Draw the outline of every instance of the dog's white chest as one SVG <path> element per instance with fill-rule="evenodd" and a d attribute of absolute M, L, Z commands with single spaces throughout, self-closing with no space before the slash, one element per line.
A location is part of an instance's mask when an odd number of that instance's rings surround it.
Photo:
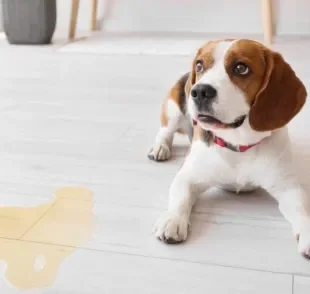
<path fill-rule="evenodd" d="M 242 153 L 235 152 L 218 146 L 212 146 L 208 147 L 201 142 L 194 142 L 192 146 L 197 154 L 196 160 L 192 161 L 192 168 L 196 170 L 202 180 L 211 178 L 215 185 L 226 190 L 237 192 L 242 191 L 250 191 L 256 188 L 252 180 L 251 167 L 253 167 L 253 156 L 250 150 L 246 152 Z"/>

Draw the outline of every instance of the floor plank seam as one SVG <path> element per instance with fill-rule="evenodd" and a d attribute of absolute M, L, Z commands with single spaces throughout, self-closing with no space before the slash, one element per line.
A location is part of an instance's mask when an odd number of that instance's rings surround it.
<path fill-rule="evenodd" d="M 141 254 L 130 253 L 130 252 L 115 251 L 103 249 L 90 248 L 81 246 L 76 247 L 76 246 L 65 245 L 61 244 L 53 243 L 49 243 L 37 241 L 25 240 L 20 240 L 4 238 L 0 238 L 0 239 L 9 240 L 14 240 L 19 242 L 32 243 L 46 245 L 51 246 L 55 246 L 69 248 L 75 248 L 81 250 L 98 252 L 125 255 L 140 257 L 152 259 L 156 260 L 156 259 L 182 263 L 197 264 L 204 266 L 213 266 L 217 267 L 234 269 L 241 270 L 257 272 L 276 274 L 283 275 L 296 275 L 306 277 L 310 277 L 310 274 L 308 275 L 302 273 L 282 272 L 259 269 L 253 268 L 234 266 L 217 263 L 210 262 L 206 262 L 192 261 L 175 258 L 170 258 L 158 256 L 154 256 Z M 107 245 L 109 244 L 113 245 L 113 243 L 106 243 Z"/>
<path fill-rule="evenodd" d="M 51 208 L 47 209 L 47 210 L 43 215 L 28 228 L 17 240 L 19 241 L 23 241 L 21 239 L 33 228 L 36 224 L 44 218 L 44 215 L 45 217 L 58 202 L 58 200 L 56 200 L 54 204 L 49 207 Z"/>

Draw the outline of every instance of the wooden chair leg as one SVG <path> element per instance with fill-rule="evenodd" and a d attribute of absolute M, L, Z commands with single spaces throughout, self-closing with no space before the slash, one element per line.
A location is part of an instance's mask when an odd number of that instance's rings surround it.
<path fill-rule="evenodd" d="M 266 43 L 270 45 L 273 41 L 273 24 L 272 5 L 272 0 L 262 0 L 262 18 L 264 34 L 264 38 Z"/>
<path fill-rule="evenodd" d="M 69 40 L 71 40 L 75 39 L 76 30 L 77 24 L 78 15 L 80 0 L 72 0 L 71 13 L 69 28 L 69 32 L 68 36 Z"/>
<path fill-rule="evenodd" d="M 92 0 L 91 18 L 91 30 L 94 31 L 97 29 L 97 12 L 98 4 L 98 0 Z"/>

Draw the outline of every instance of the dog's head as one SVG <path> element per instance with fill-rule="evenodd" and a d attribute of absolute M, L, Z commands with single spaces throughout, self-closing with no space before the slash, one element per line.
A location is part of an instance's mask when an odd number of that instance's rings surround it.
<path fill-rule="evenodd" d="M 194 60 L 190 77 L 185 87 L 188 99 L 188 111 L 194 121 L 198 122 L 201 127 L 208 130 L 215 131 L 221 129 L 235 129 L 240 127 L 246 119 L 253 130 L 258 132 L 271 131 L 283 127 L 300 111 L 305 102 L 307 94 L 305 87 L 289 65 L 284 60 L 280 54 L 272 51 L 258 42 L 243 39 L 238 40 L 210 41 L 200 48 Z"/>

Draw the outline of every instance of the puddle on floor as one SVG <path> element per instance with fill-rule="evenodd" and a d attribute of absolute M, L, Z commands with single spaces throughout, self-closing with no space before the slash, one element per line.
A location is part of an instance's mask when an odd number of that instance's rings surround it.
<path fill-rule="evenodd" d="M 0 208 L 0 233 L 4 238 L 0 240 L 0 260 L 5 262 L 6 266 L 4 274 L 6 281 L 11 285 L 19 289 L 26 289 L 47 287 L 53 284 L 56 278 L 60 266 L 64 259 L 73 253 L 76 247 L 80 246 L 86 242 L 92 237 L 94 224 L 93 207 L 93 196 L 91 191 L 85 188 L 76 188 L 66 187 L 56 190 L 54 200 L 40 206 L 27 208 L 5 207 Z M 23 234 L 16 240 L 5 239 L 5 232 L 10 236 L 20 234 L 23 230 Z"/>

